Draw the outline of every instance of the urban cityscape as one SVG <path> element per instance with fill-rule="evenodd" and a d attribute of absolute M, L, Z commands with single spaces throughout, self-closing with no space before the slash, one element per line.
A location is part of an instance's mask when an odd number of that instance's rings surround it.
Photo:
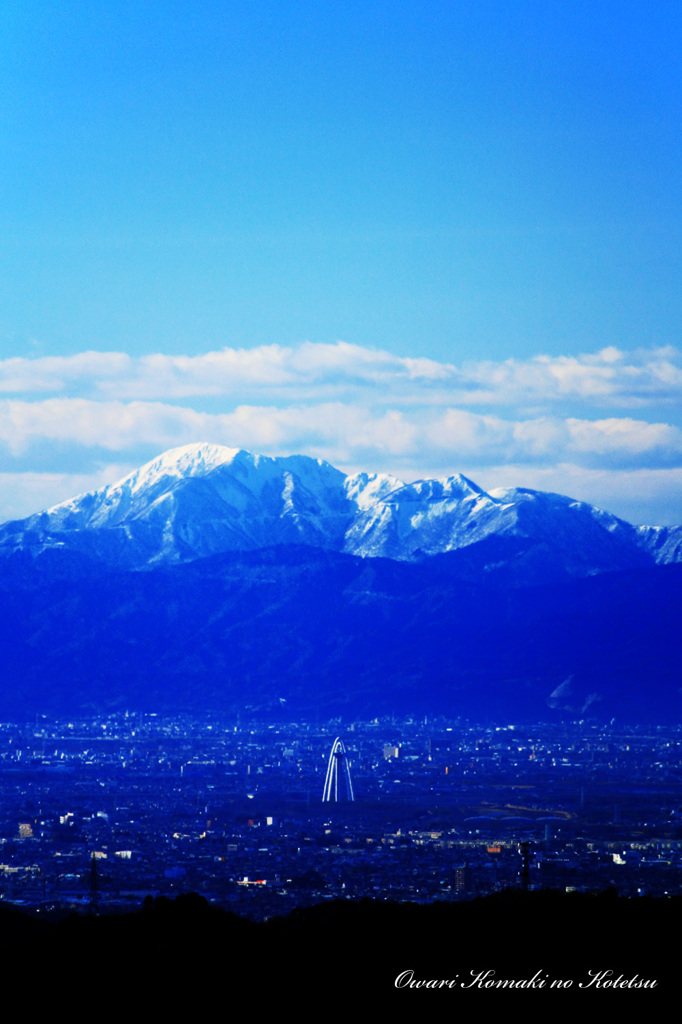
<path fill-rule="evenodd" d="M 612 889 L 622 896 L 672 896 L 682 889 L 681 727 L 604 724 L 592 721 L 492 725 L 434 718 L 382 718 L 356 723 L 229 720 L 121 712 L 91 717 L 1 724 L 0 899 L 44 916 L 79 911 L 113 913 L 136 909 L 147 899 L 193 892 L 217 906 L 258 922 L 327 900 L 362 899 L 420 903 L 463 901 L 510 889 L 597 892 Z"/>

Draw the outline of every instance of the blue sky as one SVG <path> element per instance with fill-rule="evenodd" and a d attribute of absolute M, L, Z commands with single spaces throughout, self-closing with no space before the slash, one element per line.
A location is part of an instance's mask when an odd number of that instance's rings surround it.
<path fill-rule="evenodd" d="M 388 470 L 406 479 L 463 471 L 484 487 L 518 484 L 569 493 L 639 522 L 682 522 L 681 195 L 682 9 L 668 3 L 469 0 L 447 3 L 159 2 L 6 0 L 0 17 L 0 519 L 23 515 L 108 481 L 170 446 L 204 439 L 278 455 L 302 450 L 347 469 Z"/>

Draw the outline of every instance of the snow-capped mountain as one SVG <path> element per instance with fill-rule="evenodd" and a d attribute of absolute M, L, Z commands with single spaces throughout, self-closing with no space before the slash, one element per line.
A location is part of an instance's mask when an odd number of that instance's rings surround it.
<path fill-rule="evenodd" d="M 583 713 L 662 721 L 681 714 L 679 609 L 682 592 L 682 566 L 656 563 L 682 562 L 682 528 L 635 527 L 606 512 L 562 496 L 523 489 L 486 492 L 462 475 L 407 484 L 389 476 L 343 473 L 324 462 L 302 456 L 270 458 L 218 446 L 197 444 L 167 452 L 117 483 L 0 528 L 0 658 L 5 686 L 0 687 L 0 711 L 6 715 L 119 707 L 144 710 L 279 709 L 282 697 L 292 713 L 373 715 L 401 710 L 475 717 Z"/>
<path fill-rule="evenodd" d="M 251 550 L 279 544 L 300 544 L 342 550 L 348 524 L 358 510 L 398 484 L 385 477 L 348 478 L 325 462 L 302 456 L 271 458 L 211 444 L 195 444 L 168 451 L 118 482 L 92 493 L 82 495 L 19 522 L 8 523 L 0 529 L 0 548 L 30 547 L 35 551 L 56 546 L 80 549 L 111 564 L 140 568 L 160 562 L 180 562 L 224 551 Z"/>
<path fill-rule="evenodd" d="M 212 554 L 297 544 L 362 556 L 414 561 L 455 551 L 474 557 L 476 572 L 490 572 L 510 560 L 534 583 L 545 574 L 571 577 L 682 560 L 682 528 L 635 527 L 602 510 L 562 496 L 523 489 L 486 492 L 462 475 L 406 484 L 390 476 L 360 473 L 348 477 L 324 461 L 298 455 L 277 459 L 212 444 L 195 444 L 167 451 L 117 483 L 70 500 L 21 521 L 10 522 L 0 528 L 0 554 L 29 549 L 35 553 L 56 548 L 75 549 L 113 566 L 142 569 L 161 563 L 184 562 Z"/>

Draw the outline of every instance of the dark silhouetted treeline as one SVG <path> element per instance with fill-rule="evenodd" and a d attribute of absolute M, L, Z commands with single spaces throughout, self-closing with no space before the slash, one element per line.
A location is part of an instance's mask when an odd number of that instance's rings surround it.
<path fill-rule="evenodd" d="M 34 998 L 59 999 L 59 993 L 100 998 L 132 1006 L 136 998 L 166 1006 L 178 1001 L 203 1000 L 208 990 L 231 1006 L 238 997 L 255 1005 L 292 1006 L 325 999 L 332 1006 L 371 993 L 371 999 L 425 1009 L 433 999 L 478 1005 L 483 1010 L 494 1000 L 577 1000 L 587 1006 L 596 998 L 612 1008 L 630 1000 L 641 1011 L 675 995 L 677 981 L 677 940 L 682 898 L 627 900 L 610 891 L 599 894 L 512 891 L 466 902 L 423 905 L 362 900 L 330 902 L 257 924 L 216 908 L 196 894 L 146 900 L 138 912 L 115 915 L 72 915 L 59 919 L 39 919 L 10 906 L 0 907 L 0 952 L 7 978 L 13 978 Z M 499 990 L 499 981 L 529 983 Z M 607 984 L 620 979 L 618 990 Z"/>

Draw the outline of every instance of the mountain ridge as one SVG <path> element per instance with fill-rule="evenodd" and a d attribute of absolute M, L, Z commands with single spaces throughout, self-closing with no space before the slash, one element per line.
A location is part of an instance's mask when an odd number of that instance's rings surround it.
<path fill-rule="evenodd" d="M 5 684 L 0 690 L 0 710 L 7 716 L 36 713 L 98 713 L 103 709 L 247 712 L 267 716 L 285 713 L 295 716 L 373 716 L 400 712 L 517 720 L 591 716 L 639 721 L 678 721 L 682 710 L 679 670 L 682 642 L 678 624 L 682 585 L 682 565 L 672 565 L 601 574 L 556 585 L 492 586 L 464 578 L 457 561 L 463 552 L 447 553 L 422 562 L 369 559 L 311 547 L 289 545 L 153 566 L 146 572 L 112 569 L 67 551 L 47 550 L 36 558 L 18 551 L 4 563 L 0 586 L 5 614 L 0 619 L 0 656 Z"/>
<path fill-rule="evenodd" d="M 384 557 L 400 561 L 414 561 L 449 552 L 490 548 L 489 539 L 497 537 L 519 563 L 519 541 L 523 541 L 532 583 L 543 561 L 552 579 L 564 579 L 682 561 L 682 527 L 636 527 L 606 511 L 565 496 L 520 487 L 487 492 L 462 474 L 407 483 L 387 474 L 345 474 L 323 460 L 301 455 L 272 457 L 212 444 L 198 443 L 166 451 L 112 485 L 70 499 L 35 515 L 0 525 L 0 557 L 21 549 L 36 553 L 54 548 L 76 550 L 110 566 L 141 569 L 233 551 L 249 551 L 280 544 L 301 544 L 368 558 Z M 500 546 L 492 560 L 479 559 L 482 576 L 497 573 L 506 556 Z"/>
<path fill-rule="evenodd" d="M 463 475 L 404 483 L 389 475 L 346 474 L 306 455 L 276 459 L 235 449 L 196 445 L 165 453 L 114 484 L 0 528 L 0 653 L 6 685 L 0 689 L 2 714 L 90 711 L 116 707 L 162 710 L 210 708 L 270 715 L 280 713 L 282 699 L 291 714 L 356 715 L 418 711 L 479 717 L 622 716 L 630 720 L 667 721 L 682 714 L 679 673 L 682 645 L 678 622 L 682 591 L 682 564 L 680 528 L 635 527 L 605 511 L 567 497 L 521 488 L 487 493 Z"/>

